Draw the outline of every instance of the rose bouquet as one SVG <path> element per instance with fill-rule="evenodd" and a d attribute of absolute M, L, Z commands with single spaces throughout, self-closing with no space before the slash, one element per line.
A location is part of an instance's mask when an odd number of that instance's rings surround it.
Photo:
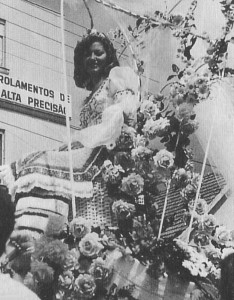
<path fill-rule="evenodd" d="M 63 239 L 58 239 L 58 237 L 51 237 L 44 235 L 34 243 L 34 250 L 32 254 L 31 265 L 30 270 L 24 280 L 26 285 L 33 290 L 43 299 L 98 299 L 95 297 L 104 297 L 107 292 L 106 288 L 110 282 L 111 276 L 113 271 L 113 267 L 109 262 L 107 266 L 106 259 L 108 255 L 108 237 L 103 233 L 99 234 L 91 231 L 91 225 L 84 219 L 79 217 L 72 220 L 63 235 Z"/>

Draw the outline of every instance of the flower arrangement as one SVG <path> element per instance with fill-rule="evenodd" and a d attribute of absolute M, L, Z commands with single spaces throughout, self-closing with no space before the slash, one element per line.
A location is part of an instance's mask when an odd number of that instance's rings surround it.
<path fill-rule="evenodd" d="M 121 201 L 135 205 L 136 209 L 132 221 L 127 220 L 129 231 L 124 231 L 125 226 L 119 224 L 122 233 L 137 258 L 142 261 L 147 261 L 151 275 L 155 270 L 160 270 L 159 265 L 165 264 L 166 259 L 164 250 L 160 252 L 161 247 L 165 242 L 160 242 L 157 238 L 160 226 L 161 216 L 157 214 L 157 203 L 154 203 L 152 195 L 158 194 L 156 186 L 160 183 L 174 185 L 181 190 L 181 196 L 184 200 L 187 211 L 184 216 L 188 226 L 193 214 L 192 232 L 189 241 L 184 243 L 177 241 L 174 250 L 178 247 L 182 250 L 177 270 L 181 270 L 181 265 L 195 278 L 205 278 L 211 280 L 211 286 L 217 286 L 218 276 L 220 272 L 219 265 L 223 256 L 233 250 L 232 245 L 233 241 L 230 235 L 222 226 L 218 226 L 213 216 L 208 214 L 206 201 L 199 196 L 195 210 L 194 205 L 200 178 L 199 174 L 194 173 L 191 161 L 191 154 L 188 148 L 189 142 L 189 136 L 195 132 L 199 125 L 196 120 L 196 116 L 194 112 L 194 106 L 204 101 L 210 96 L 212 85 L 223 76 L 228 76 L 234 72 L 225 65 L 229 43 L 234 43 L 229 34 L 233 26 L 234 1 L 220 1 L 221 9 L 226 21 L 222 34 L 216 39 L 211 39 L 207 33 L 198 36 L 195 31 L 196 25 L 194 15 L 198 2 L 194 0 L 185 16 L 155 12 L 154 16 L 137 18 L 136 27 L 128 26 L 129 41 L 123 42 L 122 46 L 123 50 L 129 42 L 136 51 L 135 56 L 138 66 L 139 75 L 144 72 L 144 62 L 141 57 L 136 55 L 145 47 L 145 36 L 160 26 L 169 26 L 173 34 L 180 42 L 176 57 L 181 59 L 183 68 L 179 68 L 176 64 L 172 65 L 172 74 L 168 76 L 168 82 L 158 95 L 144 95 L 138 113 L 138 119 L 136 129 L 136 135 L 127 158 L 134 162 L 125 169 L 123 182 L 130 171 L 140 175 L 144 181 L 143 188 L 139 192 L 143 206 L 139 206 L 139 195 L 130 193 L 125 189 L 120 192 Z M 191 51 L 199 38 L 208 44 L 205 55 L 195 60 Z M 153 140 L 160 141 L 163 149 L 157 151 L 151 147 Z M 113 39 L 118 41 L 119 35 L 124 41 L 124 34 L 119 32 Z M 217 235 L 221 231 L 225 241 L 217 240 Z M 164 228 L 173 221 L 165 219 L 163 222 Z M 157 249 L 156 254 L 151 261 L 153 249 Z M 176 257 L 176 250 L 172 253 Z"/>
<path fill-rule="evenodd" d="M 43 299 L 93 299 L 99 295 L 105 296 L 107 292 L 105 289 L 110 282 L 113 267 L 106 259 L 109 249 L 108 242 L 108 237 L 103 232 L 99 234 L 95 232 L 91 232 L 91 227 L 85 219 L 79 217 L 72 220 L 66 230 L 62 233 L 62 238 L 57 236 L 51 237 L 51 235 L 44 235 L 38 240 L 34 241 L 34 250 L 31 256 L 30 270 L 25 277 L 24 281 L 27 286 L 32 289 Z"/>
<path fill-rule="evenodd" d="M 199 36 L 192 31 L 195 27 L 194 13 L 198 2 L 194 0 L 185 16 L 155 12 L 153 17 L 138 17 L 135 28 L 129 27 L 130 41 L 136 49 L 144 46 L 144 35 L 161 25 L 170 27 L 175 37 L 181 42 L 176 54 L 183 63 L 183 68 L 179 68 L 176 64 L 172 64 L 172 73 L 164 87 L 156 96 L 141 90 L 141 104 L 137 113 L 137 121 L 124 126 L 121 134 L 114 147 L 108 150 L 108 158 L 100 168 L 100 172 L 107 186 L 110 196 L 113 200 L 112 210 L 116 217 L 118 226 L 108 228 L 94 229 L 88 221 L 82 218 L 76 218 L 71 221 L 62 235 L 45 235 L 33 243 L 34 250 L 31 256 L 30 270 L 24 279 L 25 284 L 37 292 L 42 299 L 72 300 L 77 299 L 135 299 L 133 295 L 134 285 L 126 284 L 123 288 L 111 284 L 111 279 L 115 271 L 114 259 L 111 264 L 109 257 L 117 249 L 126 257 L 130 256 L 142 263 L 151 277 L 157 279 L 171 272 L 196 283 L 198 289 L 194 293 L 194 299 L 202 294 L 213 299 L 218 299 L 217 288 L 220 272 L 220 263 L 223 257 L 234 250 L 234 233 L 219 225 L 213 216 L 207 213 L 207 202 L 199 196 L 195 204 L 200 175 L 193 172 L 192 156 L 189 148 L 189 137 L 199 127 L 193 107 L 209 97 L 212 84 L 218 80 L 221 72 L 225 77 L 234 71 L 224 65 L 228 44 L 233 42 L 233 38 L 227 37 L 234 22 L 234 1 L 228 0 L 220 2 L 226 21 L 221 38 L 213 40 L 206 34 Z M 177 239 L 163 240 L 161 233 L 174 222 L 173 216 L 164 218 L 158 211 L 156 197 L 160 184 L 167 188 L 173 185 L 179 188 L 187 209 L 184 218 L 188 225 L 192 219 L 192 229 L 188 237 L 187 230 Z M 199 38 L 207 42 L 207 53 L 196 62 L 192 56 L 191 50 Z M 124 39 L 124 35 L 119 29 L 111 33 L 114 41 L 120 39 L 122 49 L 129 43 Z M 136 54 L 139 75 L 144 72 L 144 62 Z M 161 146 L 158 150 L 152 145 L 155 141 Z"/>
<path fill-rule="evenodd" d="M 178 246 L 185 251 L 187 258 L 182 262 L 182 266 L 187 269 L 192 276 L 198 277 L 199 281 L 205 280 L 213 290 L 214 293 L 218 294 L 216 289 L 219 284 L 220 274 L 221 270 L 220 267 L 222 259 L 227 255 L 234 252 L 234 245 L 233 232 L 222 225 L 219 225 L 214 216 L 208 213 L 208 207 L 207 202 L 198 195 L 196 206 L 194 205 L 198 188 L 199 174 L 193 172 L 193 171 L 189 162 L 184 169 L 180 169 L 175 172 L 174 180 L 180 182 L 181 190 L 181 196 L 187 206 L 187 210 L 184 214 L 184 219 L 188 226 L 191 221 L 191 233 L 187 229 L 175 240 Z M 214 296 L 213 299 L 217 299 Z M 194 282 L 198 283 L 197 280 Z"/>

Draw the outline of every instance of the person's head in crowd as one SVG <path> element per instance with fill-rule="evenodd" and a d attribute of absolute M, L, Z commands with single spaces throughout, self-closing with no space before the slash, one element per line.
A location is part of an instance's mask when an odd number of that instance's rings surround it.
<path fill-rule="evenodd" d="M 91 31 L 90 33 L 84 36 L 82 40 L 78 42 L 75 48 L 74 53 L 74 78 L 75 82 L 78 87 L 85 88 L 89 90 L 93 90 L 93 79 L 107 78 L 111 69 L 114 67 L 119 65 L 116 55 L 116 51 L 112 43 L 106 35 L 95 31 Z"/>
<path fill-rule="evenodd" d="M 234 300 L 234 253 L 232 253 L 223 259 L 223 260 L 221 264 L 221 277 L 220 288 L 221 300 Z"/>
<path fill-rule="evenodd" d="M 0 186 L 0 256 L 4 253 L 5 249 L 5 246 L 8 239 L 14 228 L 15 221 L 14 216 L 15 209 L 14 205 L 11 201 L 11 198 L 5 186 Z"/>

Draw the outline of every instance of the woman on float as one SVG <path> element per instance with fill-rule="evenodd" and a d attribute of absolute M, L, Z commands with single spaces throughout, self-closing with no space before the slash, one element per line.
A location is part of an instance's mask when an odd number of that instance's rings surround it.
<path fill-rule="evenodd" d="M 120 67 L 116 56 L 116 52 L 110 40 L 103 34 L 92 30 L 78 42 L 74 52 L 74 79 L 77 86 L 91 91 L 90 95 L 84 100 L 80 115 L 80 130 L 74 135 L 72 143 L 72 153 L 74 184 L 74 190 L 76 198 L 77 215 L 90 220 L 94 226 L 111 224 L 111 218 L 110 203 L 103 180 L 100 174 L 100 168 L 106 158 L 106 152 L 115 147 L 115 142 L 121 134 L 121 130 L 128 116 L 135 117 L 138 103 L 139 78 L 130 67 Z M 45 151 L 33 153 L 9 165 L 0 166 L 0 177 L 4 179 L 16 204 L 16 229 L 28 232 L 36 238 L 45 232 L 50 216 L 62 216 L 67 218 L 69 214 L 69 207 L 71 203 L 71 188 L 69 170 L 69 156 L 66 145 L 58 150 Z"/>

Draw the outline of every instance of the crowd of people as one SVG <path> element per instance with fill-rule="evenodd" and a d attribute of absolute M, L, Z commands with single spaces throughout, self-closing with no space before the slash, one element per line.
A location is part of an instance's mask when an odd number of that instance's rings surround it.
<path fill-rule="evenodd" d="M 0 256 L 3 256 L 5 252 L 7 242 L 14 228 L 15 222 L 15 218 L 14 214 L 15 212 L 15 208 L 14 203 L 12 203 L 10 195 L 9 195 L 6 187 L 1 185 L 0 188 Z M 26 299 L 31 300 L 40 300 L 35 293 L 34 293 L 17 280 L 11 278 L 9 274 L 2 274 L 0 271 L 0 283 L 1 287 L 0 292 L 0 299 L 9 300 L 22 300 Z"/>

